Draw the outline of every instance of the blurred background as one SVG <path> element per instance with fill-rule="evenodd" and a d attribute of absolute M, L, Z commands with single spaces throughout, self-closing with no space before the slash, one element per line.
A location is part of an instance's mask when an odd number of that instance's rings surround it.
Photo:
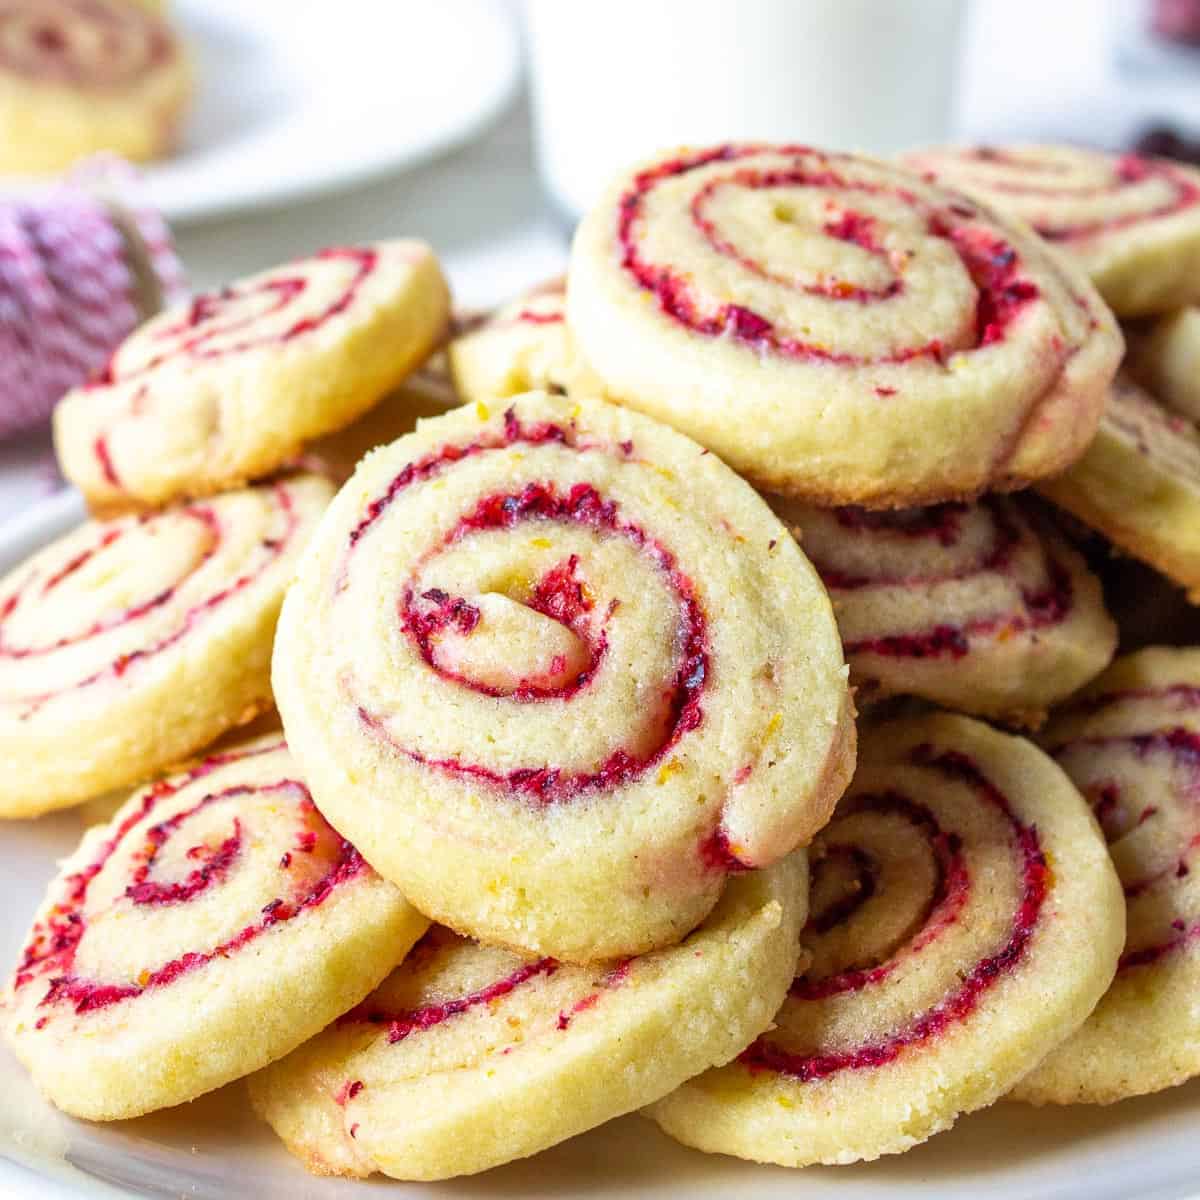
<path fill-rule="evenodd" d="M 939 140 L 1058 140 L 1200 160 L 1200 0 L 738 0 L 605 0 L 387 0 L 104 0 L 138 14 L 99 35 L 70 26 L 76 0 L 26 0 L 5 5 L 0 20 L 23 22 L 16 35 L 0 30 L 0 528 L 59 487 L 44 416 L 61 376 L 36 369 L 44 353 L 27 268 L 37 266 L 26 232 L 39 205 L 57 220 L 68 195 L 102 197 L 107 210 L 139 216 L 139 255 L 130 250 L 127 276 L 155 280 L 154 303 L 184 291 L 169 235 L 188 286 L 201 290 L 322 246 L 408 233 L 429 240 L 444 260 L 460 306 L 483 308 L 562 270 L 572 222 L 615 169 L 665 144 L 740 138 L 797 141 L 884 153 Z M 177 38 L 192 66 L 188 94 L 171 112 L 171 137 L 147 151 L 138 175 L 32 161 L 19 157 L 42 144 L 31 105 L 47 88 L 87 90 L 74 55 L 103 81 L 128 40 L 131 74 L 162 61 L 164 38 Z M 95 227 L 77 219 L 54 251 L 64 260 L 43 276 L 68 298 L 49 302 L 90 306 L 88 336 L 100 348 L 95 316 L 106 295 L 77 283 Z M 62 107 L 53 113 L 58 134 L 89 113 Z"/>

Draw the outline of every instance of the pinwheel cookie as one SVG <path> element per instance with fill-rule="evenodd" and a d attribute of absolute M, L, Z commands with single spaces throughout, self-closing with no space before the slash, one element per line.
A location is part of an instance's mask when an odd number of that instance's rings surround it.
<path fill-rule="evenodd" d="M 808 887 L 802 851 L 773 867 L 734 879 L 705 923 L 680 945 L 632 959 L 582 967 L 561 965 L 552 959 L 528 960 L 460 938 L 436 926 L 388 980 L 361 1006 L 309 1044 L 250 1080 L 252 1100 L 290 1149 L 316 1173 L 366 1176 L 378 1171 L 403 1179 L 436 1179 L 476 1172 L 535 1152 L 658 1098 L 698 1071 L 730 1060 L 767 1026 L 792 977 Z"/>
<path fill-rule="evenodd" d="M 156 157 L 172 147 L 180 117 L 192 90 L 192 70 L 181 44 L 162 17 L 126 0 L 1 0 L 0 5 L 0 174 L 45 173 L 61 170 L 86 155 L 109 149 L 135 161 Z"/>
<path fill-rule="evenodd" d="M 362 999 L 383 979 L 427 925 L 393 886 L 380 879 L 317 811 L 284 744 L 277 737 L 248 742 L 135 793 L 106 826 L 92 828 L 50 886 L 6 995 L 6 1036 L 41 1091 L 61 1109 L 91 1119 L 124 1118 L 188 1100 L 283 1056 Z"/>
<path fill-rule="evenodd" d="M 929 508 L 878 512 L 856 508 L 821 510 L 789 500 L 772 500 L 776 511 L 796 533 L 830 592 L 859 702 L 900 694 L 920 696 L 956 710 L 1038 725 L 1048 706 L 1066 697 L 1106 666 L 1116 648 L 1116 628 L 1104 608 L 1100 586 L 1079 555 L 1018 499 L 990 496 L 976 503 L 949 503 Z"/>
<path fill-rule="evenodd" d="M 1102 534 L 1123 551 L 1151 565 L 1188 590 L 1190 598 L 1200 597 L 1200 433 L 1193 423 L 1164 409 L 1146 391 L 1124 377 L 1115 382 L 1098 434 L 1082 459 L 1060 476 L 1039 486 L 1043 494 Z"/>
<path fill-rule="evenodd" d="M 361 459 L 371 450 L 386 445 L 413 431 L 421 419 L 443 414 L 463 402 L 444 373 L 423 367 L 406 379 L 398 390 L 386 397 L 351 425 L 310 443 L 300 461 L 307 469 L 325 475 L 339 486 L 350 478 Z"/>
<path fill-rule="evenodd" d="M 1131 155 L 1115 156 L 1076 147 L 1044 145 L 1002 147 L 945 147 L 905 155 L 906 164 L 940 183 L 960 189 L 1030 224 L 1040 235 L 1065 252 L 1088 273 L 1110 306 L 1121 316 L 1137 316 L 1170 310 L 1200 297 L 1200 170 L 1174 162 Z"/>
<path fill-rule="evenodd" d="M 0 817 L 28 816 L 76 803 L 105 791 L 134 784 L 194 752 L 270 703 L 269 665 L 275 622 L 300 552 L 333 492 L 326 480 L 302 475 L 148 515 L 88 523 L 42 550 L 0 581 Z"/>
<path fill-rule="evenodd" d="M 1130 370 L 1167 406 L 1194 421 L 1200 420 L 1200 307 L 1191 306 L 1162 317 L 1130 339 Z"/>
<path fill-rule="evenodd" d="M 568 318 L 582 373 L 594 372 L 609 397 L 659 417 L 696 438 L 760 486 L 825 506 L 856 503 L 885 507 L 925 504 L 1022 484 L 1060 469 L 1079 455 L 1092 435 L 1121 350 L 1121 336 L 1102 301 L 1080 271 L 1051 254 L 1029 231 L 960 196 L 883 162 L 789 146 L 726 145 L 657 159 L 622 178 L 584 219 L 575 238 L 568 280 Z"/>
<path fill-rule="evenodd" d="M 1194 1000 L 1200 987 L 1200 873 L 1196 872 L 1200 832 L 1196 803 L 1200 766 L 1200 650 L 1151 648 L 1119 660 L 1053 721 L 1042 741 L 1092 804 L 1124 887 L 1128 920 L 1127 940 L 1115 980 L 1087 1022 L 1016 1088 L 1015 1097 L 1036 1103 L 1106 1103 L 1172 1086 L 1200 1073 L 1200 1021 Z"/>
<path fill-rule="evenodd" d="M 565 280 L 556 279 L 500 307 L 478 326 L 461 334 L 449 343 L 448 356 L 456 387 L 467 401 L 512 396 L 531 389 L 565 390 L 571 363 L 570 345 L 565 322 Z"/>
<path fill-rule="evenodd" d="M 954 1123 L 958 1115 L 991 1104 L 1083 1023 L 1113 978 L 1125 930 L 1121 889 L 1094 821 L 1067 777 L 1036 747 L 964 717 L 941 715 L 877 726 L 864 736 L 862 766 L 830 824 L 814 843 L 809 923 L 801 939 L 806 958 L 774 1025 L 731 1065 L 691 1080 L 649 1111 L 667 1133 L 696 1148 L 791 1166 L 869 1160 L 908 1149 Z"/>
<path fill-rule="evenodd" d="M 93 509 L 102 512 L 153 507 L 179 496 L 201 496 L 270 473 L 296 455 L 305 442 L 349 424 L 390 391 L 430 353 L 445 328 L 449 294 L 433 253 L 422 242 L 394 241 L 361 248 L 335 248 L 249 278 L 156 317 L 123 342 L 101 379 L 71 392 L 55 410 L 55 442 L 64 474 L 81 488 Z"/>
<path fill-rule="evenodd" d="M 417 432 L 368 457 L 331 506 L 285 603 L 272 666 L 277 704 L 320 808 L 377 869 L 433 919 L 484 941 L 581 962 L 638 953 L 677 941 L 712 909 L 730 871 L 777 861 L 823 826 L 853 767 L 855 730 L 841 649 L 827 595 L 794 542 L 758 496 L 710 453 L 652 420 L 607 404 L 531 393 L 502 408 L 471 405 L 422 423 Z"/>

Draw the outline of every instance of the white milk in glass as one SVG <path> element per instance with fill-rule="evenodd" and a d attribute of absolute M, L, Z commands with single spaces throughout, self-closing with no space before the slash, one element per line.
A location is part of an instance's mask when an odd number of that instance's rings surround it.
<path fill-rule="evenodd" d="M 699 145 L 733 139 L 802 142 L 828 149 L 858 149 L 882 155 L 947 136 L 964 0 L 526 0 L 539 159 L 545 181 L 555 202 L 567 215 L 578 216 L 618 170 L 655 151 L 680 144 Z"/>

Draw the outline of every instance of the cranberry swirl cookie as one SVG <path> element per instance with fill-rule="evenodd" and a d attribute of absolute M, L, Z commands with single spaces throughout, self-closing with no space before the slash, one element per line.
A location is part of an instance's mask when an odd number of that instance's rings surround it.
<path fill-rule="evenodd" d="M 319 814 L 283 742 L 276 736 L 240 745 L 134 793 L 107 825 L 92 828 L 52 882 L 8 987 L 5 1003 L 5 1036 L 44 1094 L 67 1113 L 96 1120 L 124 1118 L 183 1102 L 280 1058 L 365 997 L 404 955 L 428 924 Z"/>
<path fill-rule="evenodd" d="M 0 174 L 39 174 L 60 171 L 85 156 L 107 150 L 137 161 L 157 157 L 172 148 L 181 116 L 192 91 L 192 70 L 180 41 L 162 17 L 125 0 L 0 0 Z"/>
<path fill-rule="evenodd" d="M 1190 306 L 1164 316 L 1130 338 L 1129 368 L 1147 388 L 1167 406 L 1193 421 L 1200 421 L 1200 306 Z"/>
<path fill-rule="evenodd" d="M 1106 667 L 1118 644 L 1116 627 L 1104 608 L 1100 584 L 1074 550 L 1020 499 L 990 495 L 975 503 L 954 502 L 927 508 L 878 512 L 859 508 L 817 509 L 795 501 L 772 499 L 773 508 L 797 535 L 830 593 L 859 702 L 901 694 L 918 696 L 953 709 L 1030 725 L 1040 724 L 1049 706 L 1066 697 Z"/>
<path fill-rule="evenodd" d="M 502 306 L 476 326 L 451 340 L 447 353 L 455 385 L 466 401 L 508 397 L 533 389 L 565 391 L 572 359 L 565 321 L 565 279 L 554 279 Z"/>
<path fill-rule="evenodd" d="M 1200 171 L 1180 163 L 1128 154 L 1120 156 L 1062 145 L 1023 145 L 1006 147 L 946 147 L 905 155 L 905 164 L 942 184 L 954 187 L 1023 220 L 1087 271 L 1108 304 L 1123 318 L 1163 312 L 1200 298 Z"/>
<path fill-rule="evenodd" d="M 1057 715 L 1041 740 L 1092 804 L 1124 888 L 1129 930 L 1115 981 L 1085 1024 L 1015 1088 L 1015 1097 L 1035 1103 L 1107 1103 L 1173 1086 L 1200 1073 L 1200 1021 L 1194 1000 L 1200 988 L 1200 820 L 1195 800 L 1200 788 L 1200 649 L 1151 648 L 1120 659 L 1073 703 Z"/>
<path fill-rule="evenodd" d="M 659 417 L 699 440 L 761 487 L 826 506 L 856 503 L 889 508 L 968 497 L 988 488 L 1010 488 L 1059 470 L 1079 455 L 1092 435 L 1123 343 L 1110 314 L 1081 271 L 1047 251 L 1027 230 L 946 189 L 883 162 L 797 146 L 729 145 L 661 157 L 623 176 L 585 217 L 575 238 L 568 277 L 568 319 L 584 377 L 593 372 L 611 398 Z"/>
<path fill-rule="evenodd" d="M 953 1124 L 958 1115 L 991 1104 L 1083 1023 L 1112 980 L 1125 931 L 1120 885 L 1088 808 L 1063 772 L 1035 746 L 964 717 L 937 715 L 875 727 L 864 739 L 863 760 L 854 783 L 812 848 L 812 886 L 801 970 L 771 1029 L 729 1066 L 693 1079 L 649 1110 L 671 1136 L 700 1149 L 789 1166 L 846 1163 L 902 1152 Z"/>
<path fill-rule="evenodd" d="M 853 769 L 854 729 L 845 666 L 828 597 L 793 540 L 754 491 L 698 445 L 649 419 L 604 403 L 530 393 L 490 412 L 474 404 L 421 424 L 415 433 L 368 457 L 331 506 L 286 598 L 272 675 L 285 728 L 323 813 L 429 917 L 483 941 L 581 962 L 638 953 L 676 942 L 714 906 L 730 872 L 774 863 L 822 827 Z"/>
<path fill-rule="evenodd" d="M 1188 591 L 1190 599 L 1200 598 L 1200 432 L 1190 420 L 1168 411 L 1134 382 L 1123 377 L 1115 382 L 1099 431 L 1083 458 L 1060 476 L 1042 483 L 1038 490 L 1127 553 L 1151 565 Z"/>
<path fill-rule="evenodd" d="M 249 278 L 165 312 L 136 331 L 117 350 L 101 378 L 69 393 L 55 410 L 55 444 L 64 474 L 82 490 L 94 511 L 111 512 L 157 506 L 179 496 L 202 496 L 269 473 L 293 458 L 307 441 L 348 425 L 398 385 L 435 348 L 448 320 L 448 291 L 436 260 L 427 245 L 412 241 L 395 241 L 357 248 L 333 248 Z"/>
<path fill-rule="evenodd" d="M 278 612 L 301 551 L 334 490 L 324 479 L 302 475 L 152 514 L 89 522 L 45 548 L 0 581 L 0 817 L 29 816 L 78 803 L 104 791 L 134 784 L 192 753 L 270 703 L 270 654 Z"/>
<path fill-rule="evenodd" d="M 250 1080 L 251 1100 L 288 1146 L 313 1172 L 364 1177 L 378 1171 L 402 1179 L 437 1179 L 479 1171 L 538 1151 L 659 1098 L 702 1069 L 729 1061 L 768 1025 L 794 974 L 799 930 L 804 921 L 807 883 L 803 851 L 770 868 L 733 879 L 714 912 L 682 944 L 634 958 L 588 966 L 568 966 L 546 957 L 531 961 L 435 927 L 387 981 L 357 1009 L 310 1043 Z"/>

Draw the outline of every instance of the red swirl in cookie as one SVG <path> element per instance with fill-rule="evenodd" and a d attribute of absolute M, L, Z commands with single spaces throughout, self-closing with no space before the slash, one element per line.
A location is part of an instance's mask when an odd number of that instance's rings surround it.
<path fill-rule="evenodd" d="M 1091 804 L 1123 885 L 1127 910 L 1127 939 L 1114 984 L 1083 1028 L 1048 1059 L 1017 1091 L 1018 1097 L 1038 1102 L 1108 1102 L 1168 1087 L 1200 1073 L 1200 1028 L 1192 1014 L 1192 1001 L 1200 974 L 1200 859 L 1200 817 L 1195 804 L 1200 785 L 1200 655 L 1196 650 L 1153 648 L 1119 659 L 1081 698 L 1057 714 L 1045 734 L 1045 743 Z"/>
<path fill-rule="evenodd" d="M 906 164 L 942 182 L 960 188 L 1024 219 L 1045 238 L 1061 246 L 1083 264 L 1117 313 L 1131 316 L 1173 308 L 1200 294 L 1200 288 L 1184 276 L 1193 274 L 1200 255 L 1200 172 L 1182 164 L 1132 155 L 1114 156 L 1081 148 L 1060 146 L 956 147 L 906 155 Z"/>
<path fill-rule="evenodd" d="M 448 347 L 448 358 L 455 385 L 464 399 L 484 402 L 492 398 L 513 396 L 529 389 L 565 390 L 572 362 L 565 322 L 565 279 L 559 278 L 547 282 L 506 303 L 485 318 L 463 326 Z"/>
<path fill-rule="evenodd" d="M 59 1105 L 82 1115 L 110 1118 L 180 1102 L 283 1054 L 372 989 L 405 948 L 389 944 L 419 919 L 320 815 L 281 740 L 277 736 L 237 747 L 136 793 L 105 828 L 93 829 L 53 886 L 18 962 L 11 986 L 9 1037 L 37 1080 Z M 343 936 L 358 944 L 356 961 Z"/>
<path fill-rule="evenodd" d="M 169 778 L 149 788 L 131 810 L 127 807 L 92 861 L 66 878 L 63 896 L 34 927 L 16 968 L 14 994 L 37 983 L 41 987 L 36 1028 L 45 1028 L 60 1006 L 78 1015 L 136 997 L 242 949 L 271 928 L 322 902 L 333 889 L 367 869 L 354 848 L 335 834 L 317 812 L 305 786 L 296 778 L 282 778 L 263 785 L 235 784 L 212 792 L 201 781 L 247 754 L 264 755 L 283 751 L 283 741 L 277 740 L 247 751 L 213 757 L 180 777 Z M 221 887 L 252 850 L 255 857 L 267 854 L 279 871 L 272 884 L 244 909 L 257 917 L 201 950 L 188 949 L 164 962 L 125 967 L 120 979 L 90 977 L 76 962 L 102 962 L 119 948 L 110 946 L 92 953 L 86 942 L 91 924 L 112 934 L 113 903 L 123 911 L 190 903 Z M 94 891 L 105 895 L 103 907 L 88 903 L 95 878 L 105 875 Z M 121 934 L 134 955 L 140 950 L 138 939 Z M 260 844 L 269 827 L 271 847 Z"/>
<path fill-rule="evenodd" d="M 295 552 L 299 520 L 288 484 L 282 483 L 263 490 L 266 508 L 263 532 L 235 575 L 225 575 L 222 569 L 233 536 L 223 504 L 201 501 L 173 511 L 92 523 L 37 557 L 5 583 L 0 594 L 0 670 L 9 678 L 1 700 L 18 721 L 30 721 L 45 704 L 72 691 L 108 680 L 119 680 L 142 663 L 172 648 L 232 597 L 251 586 L 289 550 Z M 122 597 L 121 605 L 107 606 L 95 589 L 135 562 L 146 563 L 140 578 L 123 575 L 117 587 Z"/>
<path fill-rule="evenodd" d="M 776 1033 L 765 1035 L 741 1056 L 744 1063 L 809 1082 L 846 1070 L 878 1068 L 894 1061 L 909 1048 L 924 1044 L 973 1014 L 995 984 L 1020 967 L 1041 917 L 1047 893 L 1048 869 L 1036 826 L 1021 819 L 1006 796 L 968 755 L 922 743 L 911 750 L 907 764 L 926 776 L 922 791 L 954 796 L 953 805 L 977 807 L 975 819 L 922 799 L 915 789 L 852 790 L 814 845 L 812 912 L 803 940 L 810 962 L 794 984 Z M 971 939 L 971 929 L 999 926 L 991 943 L 972 948 L 973 963 L 928 1006 L 885 1034 L 839 1048 L 808 1041 L 821 1025 L 819 1006 L 832 997 L 853 995 L 855 1005 L 868 1009 L 884 987 L 921 974 L 927 957 L 944 953 L 943 940 Z M 972 911 L 987 895 L 968 863 L 981 829 L 1002 853 L 988 858 L 1006 858 L 1005 883 L 996 888 L 1008 905 L 1004 921 L 973 919 Z"/>
<path fill-rule="evenodd" d="M 928 169 L 968 190 L 986 191 L 994 200 L 1020 209 L 1041 236 L 1055 242 L 1073 242 L 1170 216 L 1200 204 L 1200 180 L 1194 172 L 1179 164 L 1129 154 L 1117 157 L 1058 147 L 1052 152 L 1021 148 L 969 147 L 957 153 L 953 170 L 941 170 L 942 158 L 938 153 L 910 155 L 912 165 L 928 164 Z"/>
<path fill-rule="evenodd" d="M 273 623 L 293 565 L 330 493 L 330 485 L 313 476 L 300 476 L 151 515 L 88 523 L 47 547 L 0 582 L 0 743 L 10 767 L 0 788 L 0 811 L 17 816 L 61 806 L 136 780 L 203 745 L 269 698 L 267 667 Z"/>
<path fill-rule="evenodd" d="M 0 73 L 9 73 L 31 80 L 87 90 L 102 90 L 129 87 L 177 56 L 176 41 L 162 20 L 138 5 L 117 0 L 0 0 Z"/>
<path fill-rule="evenodd" d="M 866 180 L 848 173 L 849 157 L 820 155 L 803 147 L 726 146 L 656 165 L 640 173 L 622 198 L 619 235 L 623 267 L 671 318 L 695 332 L 712 337 L 727 336 L 766 353 L 853 366 L 902 363 L 925 357 L 941 362 L 952 353 L 976 349 L 1003 340 L 1025 306 L 1039 297 L 1039 285 L 1025 272 L 1016 248 L 998 234 L 979 227 L 979 214 L 968 205 L 938 208 L 920 199 L 902 173 Z M 861 325 L 865 308 L 910 294 L 914 255 L 889 244 L 889 223 L 870 210 L 878 203 L 914 212 L 914 235 L 945 247 L 975 286 L 974 307 L 958 313 L 954 326 L 931 329 L 914 339 L 886 344 L 849 330 L 845 347 L 813 338 L 801 328 L 782 327 L 766 312 L 732 302 L 713 308 L 691 280 L 665 256 L 656 256 L 644 248 L 656 190 L 664 183 L 719 163 L 725 169 L 708 173 L 687 195 L 689 217 L 702 240 L 735 271 L 846 310 L 848 320 Z M 825 216 L 821 230 L 826 239 L 860 250 L 856 270 L 820 270 L 801 276 L 772 262 L 730 219 L 731 196 L 759 193 L 768 199 L 795 191 L 813 193 Z M 784 226 L 798 218 L 783 198 L 774 205 L 773 216 Z M 785 166 L 761 162 L 768 152 L 792 161 Z"/>
<path fill-rule="evenodd" d="M 738 877 L 705 923 L 680 944 L 630 959 L 574 967 L 546 957 L 531 960 L 433 928 L 375 993 L 313 1041 L 250 1082 L 252 1102 L 289 1148 L 317 1173 L 364 1176 L 379 1170 L 400 1179 L 433 1179 L 473 1172 L 530 1154 L 656 1099 L 707 1063 L 728 1061 L 766 1023 L 784 995 L 792 973 L 807 891 L 802 853 L 763 871 Z"/>
<path fill-rule="evenodd" d="M 761 501 L 699 447 L 646 420 L 606 405 L 527 395 L 494 417 L 470 407 L 436 419 L 366 463 L 340 497 L 285 616 L 275 656 L 276 696 L 322 807 L 388 877 L 405 883 L 445 923 L 483 937 L 573 961 L 637 952 L 691 927 L 719 892 L 727 869 L 771 862 L 819 824 L 845 767 L 848 702 L 828 607 L 814 575 Z M 351 778 L 391 778 L 390 799 L 333 786 L 348 768 Z M 342 713 L 333 736 L 321 711 Z M 784 649 L 802 636 L 805 653 Z"/>
<path fill-rule="evenodd" d="M 860 773 L 814 844 L 809 922 L 802 936 L 802 968 L 774 1023 L 731 1067 L 691 1082 L 653 1111 L 667 1131 L 693 1145 L 781 1163 L 846 1162 L 904 1150 L 998 1097 L 1080 1024 L 1113 975 L 1122 933 L 1119 888 L 1086 808 L 1062 772 L 1032 745 L 962 717 L 938 716 L 876 727 L 865 741 Z"/>
<path fill-rule="evenodd" d="M 1103 607 L 1100 587 L 1079 556 L 1026 503 L 992 495 L 978 502 L 883 512 L 851 508 L 824 510 L 785 500 L 772 501 L 777 512 L 793 527 L 830 592 L 860 700 L 898 694 L 918 695 L 961 711 L 1038 723 L 1049 705 L 1071 693 L 1106 666 L 1116 646 L 1116 632 Z"/>
<path fill-rule="evenodd" d="M 1119 339 L 1092 289 L 1021 231 L 961 196 L 886 164 L 801 146 L 726 145 L 654 162 L 629 176 L 589 215 L 575 244 L 568 290 L 569 323 L 582 358 L 616 398 L 665 416 L 768 487 L 823 503 L 838 499 L 893 505 L 958 495 L 1046 470 L 1040 460 L 1069 461 L 1083 444 L 1057 411 L 1070 400 L 1073 416 L 1094 428 L 1102 388 L 1114 366 Z M 958 445 L 931 456 L 933 411 L 946 413 Z M 682 373 L 668 379 L 666 362 L 683 357 Z"/>
<path fill-rule="evenodd" d="M 420 243 L 396 241 L 361 247 L 335 247 L 229 285 L 160 315 L 125 340 L 98 379 L 68 395 L 55 413 L 56 443 L 66 474 L 83 489 L 94 509 L 154 507 L 179 495 L 196 496 L 268 474 L 289 460 L 311 439 L 348 425 L 396 386 L 430 353 L 449 315 L 446 287 L 431 251 Z"/>

